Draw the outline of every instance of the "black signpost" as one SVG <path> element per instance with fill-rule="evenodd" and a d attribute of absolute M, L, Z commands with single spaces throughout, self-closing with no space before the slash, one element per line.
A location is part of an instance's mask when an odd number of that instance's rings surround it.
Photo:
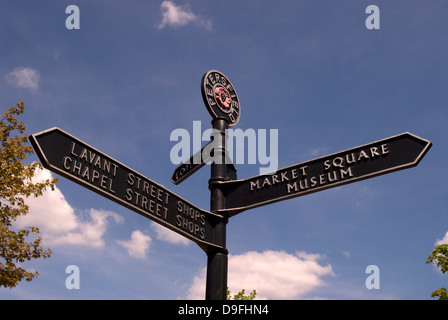
<path fill-rule="evenodd" d="M 205 146 L 187 161 L 176 168 L 171 180 L 175 184 L 182 182 L 210 161 L 211 175 L 209 182 L 210 196 L 210 212 L 201 209 L 169 190 L 58 128 L 54 128 L 32 135 L 30 140 L 44 167 L 57 173 L 166 227 L 197 243 L 207 253 L 206 300 L 225 300 L 227 292 L 228 251 L 226 247 L 226 227 L 229 218 L 245 210 L 335 187 L 399 170 L 416 166 L 431 147 L 431 142 L 409 133 L 405 133 L 298 164 L 283 168 L 271 173 L 255 176 L 247 179 L 237 180 L 235 167 L 229 161 L 226 145 L 227 129 L 237 124 L 240 118 L 241 109 L 235 89 L 229 80 L 220 71 L 212 70 L 204 75 L 201 81 L 201 89 L 204 102 L 212 118 L 213 129 L 220 134 L 214 136 L 212 152 L 213 160 L 204 150 L 209 144 Z"/>

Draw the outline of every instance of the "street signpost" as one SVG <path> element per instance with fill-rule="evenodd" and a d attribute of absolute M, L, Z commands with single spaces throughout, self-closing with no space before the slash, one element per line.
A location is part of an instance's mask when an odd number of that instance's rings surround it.
<path fill-rule="evenodd" d="M 197 243 L 207 254 L 206 300 L 225 300 L 227 291 L 228 251 L 226 247 L 226 227 L 229 218 L 245 210 L 335 187 L 399 170 L 416 166 L 432 146 L 431 142 L 410 133 L 406 133 L 280 169 L 274 172 L 236 181 L 236 168 L 228 160 L 226 147 L 227 129 L 237 124 L 241 114 L 241 107 L 235 89 L 227 77 L 217 70 L 212 70 L 203 75 L 201 82 L 201 90 L 204 103 L 212 118 L 212 126 L 215 131 L 213 140 L 185 162 L 176 168 L 171 180 L 175 184 L 179 184 L 210 161 L 211 175 L 209 180 L 210 198 L 210 212 L 201 209 L 159 184 L 142 175 L 60 129 L 54 128 L 32 135 L 30 140 L 44 167 L 61 175 L 160 224 Z"/>

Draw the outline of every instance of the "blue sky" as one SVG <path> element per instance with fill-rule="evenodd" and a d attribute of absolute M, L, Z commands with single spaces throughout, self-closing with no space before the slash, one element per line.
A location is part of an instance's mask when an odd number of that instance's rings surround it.
<path fill-rule="evenodd" d="M 203 131 L 210 127 L 211 119 L 202 101 L 199 83 L 203 74 L 212 68 L 221 71 L 233 82 L 241 102 L 241 116 L 237 129 L 278 129 L 278 160 L 280 168 L 409 131 L 432 142 L 433 147 L 417 167 L 243 212 L 230 219 L 227 228 L 227 247 L 229 251 L 229 286 L 232 291 L 256 289 L 260 298 L 277 299 L 429 299 L 432 291 L 447 284 L 448 277 L 424 262 L 438 240 L 448 241 L 447 180 L 448 94 L 446 88 L 448 42 L 447 1 L 329 1 L 193 1 L 28 1 L 18 0 L 0 3 L 0 109 L 2 113 L 21 99 L 26 103 L 26 111 L 22 118 L 29 134 L 57 126 L 173 191 L 203 209 L 209 210 L 209 166 L 205 167 L 176 187 L 169 181 L 176 166 L 170 160 L 171 132 L 179 127 L 192 131 L 193 121 L 201 121 Z M 29 219 L 19 223 L 40 225 L 44 242 L 55 252 L 50 259 L 26 263 L 26 267 L 40 271 L 40 276 L 30 283 L 22 283 L 14 289 L 0 289 L 0 299 L 203 299 L 205 254 L 197 245 L 158 228 L 153 222 L 59 176 L 56 192 L 32 201 Z M 380 10 L 380 29 L 368 30 L 365 25 L 367 5 L 376 4 Z M 65 25 L 67 5 L 78 5 L 80 12 L 80 29 L 68 30 Z M 380 289 L 366 289 L 366 269 L 368 265 L 378 265 L 380 272 Z M 77 265 L 80 271 L 80 289 L 67 290 L 65 267 Z M 258 174 L 261 164 L 238 164 L 238 178 L 247 178 Z"/>

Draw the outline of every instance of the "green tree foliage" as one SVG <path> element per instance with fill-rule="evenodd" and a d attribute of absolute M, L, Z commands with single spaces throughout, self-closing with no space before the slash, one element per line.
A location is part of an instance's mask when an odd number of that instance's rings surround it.
<path fill-rule="evenodd" d="M 233 296 L 233 300 L 254 300 L 256 296 L 256 290 L 253 290 L 249 295 L 245 295 L 245 289 L 242 289 L 239 293 Z M 227 287 L 227 300 L 232 300 L 232 298 L 230 290 Z"/>
<path fill-rule="evenodd" d="M 443 244 L 438 246 L 433 250 L 433 251 L 428 257 L 426 263 L 436 263 L 437 267 L 439 267 L 443 274 L 444 273 L 448 271 L 448 244 Z M 439 300 L 448 300 L 448 296 L 447 289 L 445 288 L 441 288 L 434 291 L 431 295 L 431 297 L 439 297 Z"/>
<path fill-rule="evenodd" d="M 52 251 L 41 246 L 41 238 L 37 236 L 40 230 L 33 226 L 18 230 L 12 224 L 19 216 L 28 214 L 29 207 L 25 203 L 25 199 L 31 195 L 38 197 L 49 187 L 53 190 L 57 179 L 49 180 L 33 183 L 32 179 L 36 171 L 43 168 L 39 163 L 26 164 L 22 163 L 33 150 L 29 144 L 28 137 L 25 133 L 25 125 L 15 117 L 22 114 L 25 108 L 23 101 L 19 101 L 16 105 L 8 109 L 4 114 L 0 115 L 0 235 L 0 286 L 12 288 L 24 279 L 29 282 L 40 273 L 36 271 L 28 271 L 19 266 L 24 262 L 33 259 L 50 257 Z M 30 237 L 34 239 L 28 243 Z"/>

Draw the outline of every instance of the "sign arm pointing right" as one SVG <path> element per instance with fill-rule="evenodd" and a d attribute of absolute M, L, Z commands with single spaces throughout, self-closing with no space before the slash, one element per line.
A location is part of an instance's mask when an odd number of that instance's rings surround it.
<path fill-rule="evenodd" d="M 255 176 L 248 179 L 222 182 L 226 200 L 226 209 L 221 209 L 218 213 L 227 213 L 232 216 L 245 210 L 296 197 L 354 182 L 374 177 L 380 175 L 416 166 L 432 146 L 431 142 L 407 132 L 402 134 L 312 160 L 280 169 L 272 173 Z"/>

